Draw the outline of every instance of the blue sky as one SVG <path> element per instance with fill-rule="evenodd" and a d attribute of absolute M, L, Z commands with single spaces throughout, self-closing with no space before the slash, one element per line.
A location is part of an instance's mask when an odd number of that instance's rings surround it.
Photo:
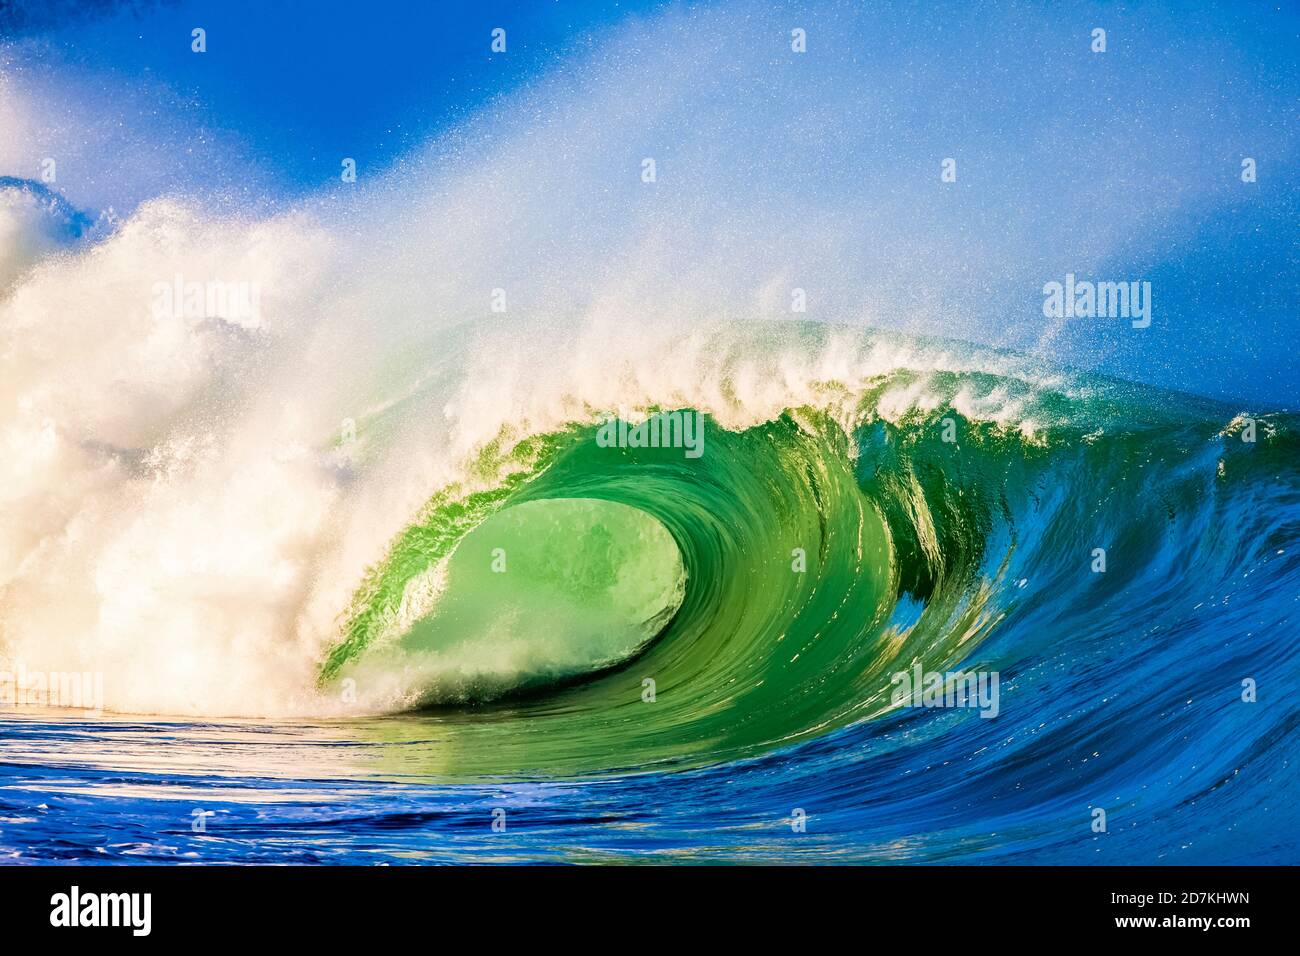
<path fill-rule="evenodd" d="M 17 22 L 17 36 L 43 44 L 48 63 L 60 69 L 160 81 L 185 100 L 207 125 L 237 131 L 259 162 L 276 171 L 285 183 L 314 184 L 335 176 L 340 156 L 350 156 L 372 168 L 385 165 L 492 98 L 509 92 L 530 77 L 562 63 L 565 56 L 593 43 L 601 30 L 664 4 L 637 0 L 601 4 L 566 2 L 519 3 L 508 0 L 447 0 L 395 3 L 267 2 L 263 0 L 197 0 L 191 3 L 52 4 L 18 2 L 30 15 Z M 206 29 L 207 55 L 192 53 L 190 35 L 194 27 Z M 506 29 L 507 54 L 491 52 L 491 30 Z"/>

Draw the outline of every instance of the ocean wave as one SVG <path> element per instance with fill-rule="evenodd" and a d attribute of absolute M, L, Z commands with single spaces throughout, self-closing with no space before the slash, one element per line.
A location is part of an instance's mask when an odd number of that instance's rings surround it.
<path fill-rule="evenodd" d="M 1107 621 L 1142 621 L 1154 633 L 1192 629 L 1192 643 L 1217 632 L 1205 605 L 1245 574 L 1282 593 L 1296 582 L 1297 564 L 1284 545 L 1298 518 L 1292 506 L 1277 499 L 1277 486 L 1296 488 L 1295 420 L 1286 414 L 1244 419 L 1195 399 L 1066 375 L 1057 389 L 983 370 L 969 353 L 962 373 L 945 366 L 898 367 L 852 382 L 821 380 L 798 390 L 824 397 L 749 426 L 721 427 L 709 416 L 699 458 L 680 447 L 604 447 L 595 422 L 495 440 L 473 464 L 477 483 L 448 486 L 431 499 L 361 586 L 323 672 L 327 688 L 346 684 L 363 708 L 467 703 L 462 685 L 445 694 L 427 670 L 471 666 L 463 646 L 396 625 L 430 567 L 442 568 L 442 593 L 514 593 L 507 573 L 494 578 L 485 555 L 509 542 L 491 523 L 512 509 L 593 499 L 633 507 L 669 529 L 685 569 L 685 596 L 671 620 L 632 665 L 594 668 L 580 685 L 568 673 L 545 693 L 493 703 L 499 692 L 469 698 L 485 708 L 481 722 L 457 718 L 456 770 L 467 773 L 612 772 L 663 764 L 692 765 L 747 757 L 897 711 L 895 674 L 997 672 L 1011 701 L 1040 692 L 1027 673 L 1048 642 L 1079 638 L 1079 667 L 1091 667 Z M 478 631 L 476 652 L 546 633 L 539 614 Z M 549 562 L 587 553 L 583 532 L 560 523 L 547 529 Z M 454 565 L 457 548 L 473 542 L 478 565 Z M 1288 607 L 1270 602 L 1270 629 L 1282 627 Z M 699 409 L 646 409 L 638 417 L 693 414 Z M 826 330 L 807 329 L 806 346 L 815 356 Z M 1187 600 L 1190 580 L 1206 599 L 1198 609 Z M 621 558 L 610 556 L 606 575 L 619 575 Z"/>

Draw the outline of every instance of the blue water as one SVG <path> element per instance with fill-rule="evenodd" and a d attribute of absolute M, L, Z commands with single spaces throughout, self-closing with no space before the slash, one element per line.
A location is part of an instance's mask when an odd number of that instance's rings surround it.
<path fill-rule="evenodd" d="M 596 704 L 583 704 L 583 689 L 551 690 L 498 711 L 484 706 L 363 719 L 202 721 L 79 715 L 20 708 L 7 716 L 0 754 L 4 770 L 0 840 L 12 861 L 189 861 L 338 863 L 651 861 L 1260 864 L 1295 862 L 1300 835 L 1293 789 L 1297 783 L 1299 636 L 1294 624 L 1300 563 L 1292 543 L 1300 523 L 1300 499 L 1294 433 L 1279 429 L 1254 448 L 1232 436 L 1194 437 L 1190 455 L 1158 437 L 1099 439 L 1097 451 L 1065 447 L 1053 480 L 1062 483 L 1081 460 L 1094 462 L 1079 486 L 1055 497 L 1036 479 L 1040 501 L 1020 514 L 1017 478 L 1000 487 L 1012 510 L 1007 526 L 985 538 L 985 563 L 1011 562 L 984 619 L 995 618 L 982 642 L 956 660 L 1000 669 L 998 712 L 989 720 L 973 709 L 898 707 L 796 745 L 769 744 L 758 758 L 729 757 L 720 735 L 712 757 L 687 747 L 705 704 L 658 725 L 660 734 L 679 738 L 680 761 L 656 752 L 660 766 L 636 766 L 635 748 L 619 753 L 612 723 L 622 711 L 590 685 Z M 1075 503 L 1087 504 L 1089 483 L 1123 482 L 1137 472 L 1148 482 L 1108 516 L 1119 528 L 1077 524 Z M 491 753 L 464 754 L 467 746 L 495 747 L 532 734 L 539 753 L 531 769 L 493 774 Z M 1105 574 L 1092 573 L 1063 539 L 1117 533 Z M 547 735 L 566 712 L 586 721 L 587 734 L 563 752 Z M 692 692 L 741 721 L 772 718 L 704 687 Z M 916 636 L 936 612 L 901 602 L 892 619 Z M 1112 447 L 1165 450 L 1154 462 L 1119 458 Z M 618 693 L 620 673 L 665 673 L 647 660 L 602 680 Z M 694 651 L 680 621 L 659 640 Z M 761 648 L 727 651 L 744 659 L 780 654 Z M 791 682 L 789 707 L 811 691 Z M 689 588 L 726 589 L 698 577 Z M 823 702 L 828 722 L 843 701 Z M 464 737 L 467 728 L 507 733 Z M 1019 542 L 1003 555 L 998 543 L 1008 537 Z M 837 587 L 828 570 L 818 590 Z"/>
<path fill-rule="evenodd" d="M 1224 715 L 1235 705 L 1232 686 L 1175 696 L 1171 689 L 1140 705 L 1118 703 L 1104 681 L 1094 680 L 1080 693 L 1005 720 L 903 720 L 841 731 L 807 745 L 753 760 L 703 770 L 578 782 L 443 786 L 420 782 L 417 773 L 374 779 L 349 768 L 372 761 L 417 763 L 420 749 L 436 747 L 436 727 L 411 718 L 412 755 L 384 753 L 354 739 L 355 728 L 23 720 L 6 724 L 0 839 L 9 862 L 265 862 L 324 863 L 681 861 L 1092 864 L 1293 864 L 1297 855 L 1296 810 L 1295 710 L 1284 723 L 1245 734 Z M 144 749 L 166 768 L 127 770 L 102 766 Z M 1101 803 L 1109 810 L 1108 833 L 1092 833 L 1091 808 Z M 98 750 L 100 766 L 79 766 L 68 756 L 82 748 Z M 806 833 L 792 831 L 791 810 L 806 810 Z M 1056 680 L 1079 684 L 1077 662 Z M 491 829 L 497 808 L 505 809 L 505 831 Z M 196 810 L 207 811 L 204 833 L 194 832 Z M 1040 663 L 1045 670 L 1066 671 L 1060 657 Z"/>

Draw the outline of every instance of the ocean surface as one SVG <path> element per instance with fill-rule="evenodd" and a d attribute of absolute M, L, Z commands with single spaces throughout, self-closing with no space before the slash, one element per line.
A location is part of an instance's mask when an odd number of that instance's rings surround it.
<path fill-rule="evenodd" d="M 541 434 L 478 466 L 507 476 L 474 492 L 440 492 L 358 589 L 342 647 L 324 667 L 320 692 L 375 711 L 429 707 L 423 714 L 235 721 L 20 713 L 6 719 L 1 834 L 12 860 L 341 862 L 682 860 L 910 862 L 1290 862 L 1296 853 L 1296 707 L 1247 701 L 1247 678 L 1264 698 L 1295 683 L 1300 459 L 1294 416 L 1262 416 L 1249 443 L 1229 407 L 1074 375 L 1050 389 L 985 371 L 929 374 L 933 406 L 890 423 L 877 410 L 919 378 L 906 368 L 747 428 L 725 429 L 706 419 L 702 455 L 691 459 L 682 448 L 602 448 L 589 424 Z M 997 673 L 997 707 L 924 707 L 894 700 L 892 674 L 922 670 Z M 434 611 L 385 640 L 380 633 L 433 567 L 444 569 Z M 1019 423 L 1037 422 L 1032 436 L 954 409 L 1018 391 Z M 483 536 L 518 564 L 494 573 Z M 644 520 L 624 527 L 599 510 L 618 504 Z M 1094 832 L 1094 808 L 1106 811 L 1106 831 Z"/>

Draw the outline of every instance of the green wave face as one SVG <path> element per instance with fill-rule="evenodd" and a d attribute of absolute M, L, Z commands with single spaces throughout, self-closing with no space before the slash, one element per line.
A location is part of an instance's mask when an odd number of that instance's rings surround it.
<path fill-rule="evenodd" d="M 370 646 L 349 671 L 355 680 L 375 687 L 392 674 L 401 674 L 407 701 L 413 706 L 482 702 L 586 676 L 629 660 L 656 636 L 681 605 L 684 589 L 684 568 L 676 544 L 664 526 L 644 512 L 617 502 L 594 499 L 565 498 L 527 501 L 496 511 L 463 539 L 447 561 L 407 580 L 396 629 Z"/>
<path fill-rule="evenodd" d="M 595 427 L 579 428 L 518 447 L 509 458 L 520 470 L 491 492 L 440 494 L 401 538 L 358 595 L 345 637 L 324 669 L 327 685 L 350 678 L 361 701 L 391 693 L 411 704 L 474 704 L 439 711 L 441 771 L 454 776 L 591 773 L 669 762 L 696 764 L 722 755 L 749 753 L 841 725 L 859 715 L 882 683 L 881 666 L 891 656 L 877 641 L 898 590 L 889 530 L 878 507 L 857 485 L 844 432 L 827 422 L 802 427 L 788 416 L 759 427 L 732 433 L 706 423 L 704 454 L 692 459 L 679 448 L 602 448 Z M 436 592 L 427 615 L 421 616 L 417 595 Z M 505 571 L 492 571 L 493 555 L 504 555 Z M 647 645 L 634 662 L 609 669 Z"/>
<path fill-rule="evenodd" d="M 702 455 L 679 448 L 609 446 L 598 425 L 581 425 L 487 448 L 466 480 L 435 495 L 360 587 L 320 679 L 326 690 L 352 694 L 370 712 L 425 709 L 419 718 L 376 718 L 367 730 L 384 746 L 385 771 L 455 779 L 564 777 L 702 765 L 755 756 L 889 711 L 893 674 L 908 670 L 997 669 L 1011 663 L 984 641 L 1011 615 L 1043 615 L 1049 607 L 1091 607 L 1163 554 L 1172 522 L 1197 523 L 1295 461 L 1293 426 L 1262 417 L 1258 446 L 1240 441 L 1224 409 L 1193 402 L 1132 402 L 1126 390 L 1100 386 L 1071 397 L 982 373 L 930 373 L 926 383 L 940 398 L 896 422 L 880 417 L 884 391 L 910 387 L 910 373 L 899 373 L 852 397 L 830 393 L 821 410 L 803 407 L 744 430 L 726 430 L 705 417 Z M 1032 435 L 957 412 L 975 396 L 1010 397 L 1041 425 Z M 1105 576 L 1077 572 L 1098 543 L 1110 546 L 1115 564 Z M 1016 653 L 1027 653 L 1053 629 L 1031 625 Z"/>

